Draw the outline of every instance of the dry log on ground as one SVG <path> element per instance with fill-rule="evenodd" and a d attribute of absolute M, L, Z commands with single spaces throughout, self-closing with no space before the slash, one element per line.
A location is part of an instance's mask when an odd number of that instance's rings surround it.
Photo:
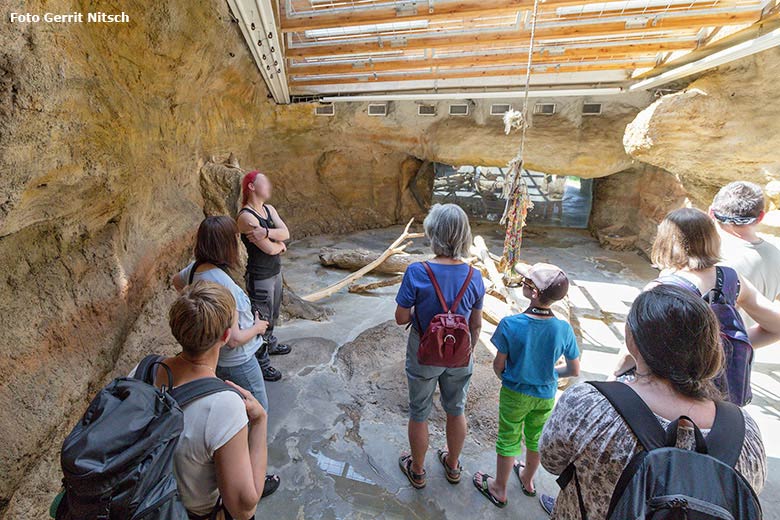
<path fill-rule="evenodd" d="M 324 266 L 354 271 L 366 266 L 377 259 L 381 253 L 362 249 L 321 248 L 319 255 L 320 263 Z M 424 261 L 430 259 L 432 255 L 418 254 L 396 254 L 388 258 L 381 264 L 374 269 L 374 273 L 389 274 L 394 274 L 403 273 L 411 263 Z"/>
<path fill-rule="evenodd" d="M 348 291 L 351 293 L 362 293 L 370 291 L 378 288 L 395 285 L 401 283 L 404 275 L 398 275 L 388 279 L 382 280 L 375 282 L 363 284 L 354 284 L 349 287 Z"/>
<path fill-rule="evenodd" d="M 514 300 L 504 284 L 503 279 L 494 262 L 484 240 L 481 236 L 475 236 L 472 249 L 472 253 L 480 259 L 481 263 L 486 269 L 488 278 L 492 282 L 494 290 L 503 295 L 506 302 L 509 305 L 512 312 L 516 312 L 517 310 Z"/>
<path fill-rule="evenodd" d="M 304 300 L 311 302 L 325 298 L 333 294 L 357 280 L 380 265 L 388 258 L 403 252 L 406 247 L 411 243 L 410 239 L 425 236 L 421 233 L 410 233 L 409 229 L 415 218 L 412 218 L 407 224 L 400 236 L 381 254 L 373 261 L 362 268 L 341 280 L 321 290 L 303 297 Z"/>
<path fill-rule="evenodd" d="M 494 312 L 483 308 L 482 313 L 483 319 L 492 324 L 497 326 L 499 324 L 501 317 L 497 316 Z"/>

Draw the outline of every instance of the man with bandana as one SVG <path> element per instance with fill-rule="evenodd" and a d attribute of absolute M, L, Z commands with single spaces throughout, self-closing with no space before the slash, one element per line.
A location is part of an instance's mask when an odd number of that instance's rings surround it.
<path fill-rule="evenodd" d="M 751 182 L 737 181 L 724 186 L 715 197 L 710 208 L 710 215 L 718 225 L 721 236 L 721 256 L 724 264 L 731 266 L 740 274 L 746 278 L 768 299 L 775 300 L 780 296 L 780 249 L 757 234 L 757 229 L 765 214 L 765 198 L 760 186 Z M 753 325 L 753 321 L 743 313 L 743 318 L 748 326 Z"/>

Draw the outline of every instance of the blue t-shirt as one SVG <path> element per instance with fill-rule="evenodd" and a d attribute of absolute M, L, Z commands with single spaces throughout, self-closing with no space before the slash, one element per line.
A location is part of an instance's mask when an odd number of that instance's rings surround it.
<path fill-rule="evenodd" d="M 499 352 L 508 355 L 502 378 L 503 385 L 511 390 L 539 398 L 554 398 L 556 391 L 558 378 L 555 365 L 562 355 L 571 360 L 579 358 L 579 351 L 573 329 L 569 323 L 554 317 L 545 319 L 534 318 L 524 313 L 502 318 L 491 340 Z"/>
<path fill-rule="evenodd" d="M 422 334 L 435 315 L 446 312 L 441 306 L 432 283 L 423 265 L 419 262 L 409 265 L 404 275 L 400 288 L 396 297 L 396 303 L 403 308 L 414 308 L 415 316 L 412 321 L 414 328 L 418 329 L 417 318 L 423 330 L 418 332 Z M 447 304 L 451 306 L 465 280 L 470 267 L 466 264 L 441 264 L 430 262 L 429 264 L 441 289 Z M 469 319 L 472 309 L 481 310 L 485 291 L 484 284 L 480 272 L 475 269 L 468 288 L 455 312 Z"/>

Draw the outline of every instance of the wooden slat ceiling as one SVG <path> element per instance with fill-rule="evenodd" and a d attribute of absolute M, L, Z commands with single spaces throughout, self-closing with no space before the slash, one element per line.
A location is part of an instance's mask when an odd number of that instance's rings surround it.
<path fill-rule="evenodd" d="M 292 95 L 315 95 L 321 93 L 337 93 L 347 84 L 351 93 L 369 91 L 399 92 L 428 81 L 435 88 L 436 80 L 445 80 L 449 87 L 461 78 L 471 85 L 475 78 L 517 78 L 517 86 L 524 82 L 530 42 L 533 0 L 419 0 L 405 1 L 353 0 L 279 0 L 280 30 L 284 34 L 288 84 Z M 583 84 L 601 84 L 599 73 L 603 71 L 603 83 L 615 84 L 615 71 L 623 71 L 624 82 L 639 71 L 660 67 L 668 60 L 702 48 L 721 27 L 746 27 L 761 20 L 763 0 L 624 0 L 600 2 L 577 0 L 548 0 L 539 4 L 531 71 L 551 79 L 558 73 L 581 73 Z M 568 83 L 576 74 L 565 74 Z"/>

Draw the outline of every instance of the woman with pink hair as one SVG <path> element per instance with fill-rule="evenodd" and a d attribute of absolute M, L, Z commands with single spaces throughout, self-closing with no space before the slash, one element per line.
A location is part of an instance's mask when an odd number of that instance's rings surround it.
<path fill-rule="evenodd" d="M 270 364 L 269 355 L 283 355 L 291 352 L 289 345 L 280 344 L 274 333 L 274 327 L 279 315 L 283 289 L 281 269 L 281 254 L 287 250 L 284 241 L 290 238 L 289 230 L 275 208 L 266 202 L 271 198 L 272 186 L 268 178 L 257 170 L 246 174 L 242 181 L 242 208 L 238 215 L 237 222 L 242 241 L 246 248 L 248 255 L 246 271 L 246 288 L 255 311 L 259 312 L 260 316 L 269 322 L 264 338 L 264 345 L 256 353 L 265 381 L 279 381 L 283 375 Z"/>

